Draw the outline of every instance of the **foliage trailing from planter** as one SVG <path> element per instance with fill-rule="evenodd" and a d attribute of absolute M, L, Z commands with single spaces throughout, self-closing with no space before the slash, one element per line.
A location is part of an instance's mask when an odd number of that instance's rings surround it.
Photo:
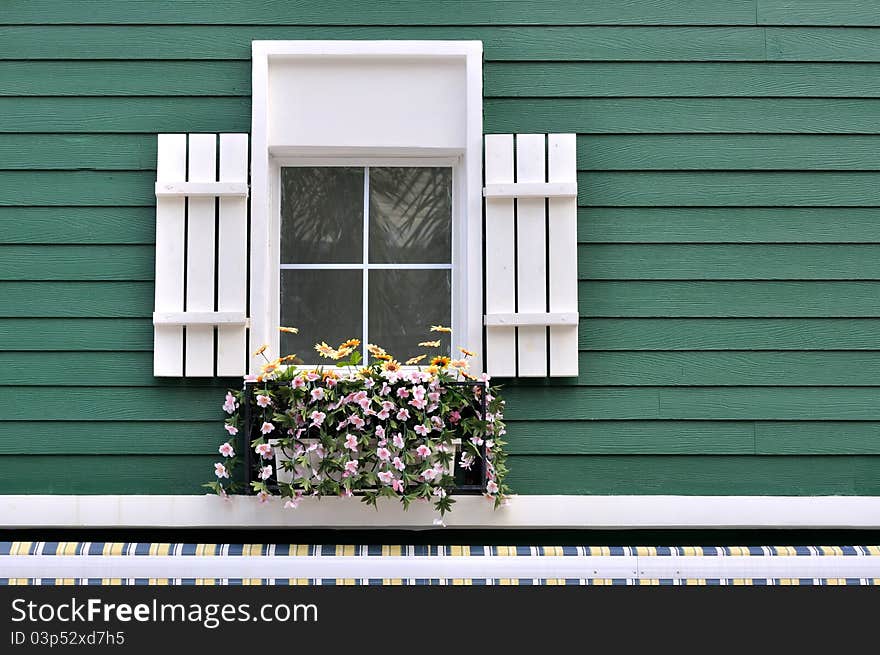
<path fill-rule="evenodd" d="M 454 361 L 444 356 L 434 357 L 427 366 L 416 366 L 426 355 L 407 360 L 407 370 L 380 347 L 368 344 L 369 364 L 362 366 L 358 340 L 352 338 L 335 349 L 323 343 L 314 346 L 322 356 L 334 360 L 334 366 L 310 368 L 284 364 L 300 360 L 292 355 L 268 361 L 264 345 L 256 354 L 267 358 L 260 375 L 245 378 L 256 390 L 229 390 L 223 408 L 229 415 L 224 425 L 229 437 L 218 449 L 224 461 L 215 463 L 215 480 L 204 485 L 224 497 L 243 488 L 233 474 L 244 458 L 236 451 L 237 435 L 246 432 L 246 415 L 261 428 L 248 445 L 259 468 L 251 489 L 263 503 L 276 494 L 285 499 L 285 507 L 295 508 L 304 496 L 361 496 L 364 502 L 375 507 L 379 498 L 397 498 L 406 509 L 414 500 L 429 500 L 442 515 L 452 508 L 455 486 L 454 467 L 484 467 L 482 491 L 498 507 L 507 497 L 503 412 L 504 402 L 485 374 L 478 378 L 467 372 L 470 352 L 462 348 L 463 358 Z M 424 347 L 439 347 L 439 341 L 426 341 Z M 434 331 L 449 331 L 436 325 Z"/>

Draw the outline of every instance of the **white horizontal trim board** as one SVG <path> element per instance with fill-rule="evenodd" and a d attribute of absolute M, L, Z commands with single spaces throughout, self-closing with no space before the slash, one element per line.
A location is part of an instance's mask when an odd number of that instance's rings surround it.
<path fill-rule="evenodd" d="M 484 324 L 488 326 L 517 326 L 521 325 L 538 326 L 578 325 L 578 312 L 551 312 L 549 313 L 498 313 L 486 314 L 484 318 Z"/>
<path fill-rule="evenodd" d="M 246 326 L 248 322 L 245 312 L 153 312 L 153 325 L 239 325 Z"/>
<path fill-rule="evenodd" d="M 158 197 L 241 197 L 246 198 L 248 194 L 248 185 L 244 183 L 216 182 L 156 182 L 154 194 Z"/>
<path fill-rule="evenodd" d="M 570 198 L 577 197 L 577 183 L 548 183 L 522 182 L 520 183 L 504 183 L 488 184 L 484 187 L 483 196 L 489 198 Z"/>
<path fill-rule="evenodd" d="M 0 575 L 9 578 L 322 578 L 541 578 L 598 579 L 791 578 L 880 578 L 880 556 L 834 556 L 553 556 L 480 557 L 466 556 L 336 556 L 330 557 L 276 556 L 112 556 L 0 555 Z"/>
<path fill-rule="evenodd" d="M 451 263 L 405 264 L 381 263 L 332 263 L 322 264 L 280 264 L 281 270 L 384 270 L 450 270 L 454 267 Z"/>
<path fill-rule="evenodd" d="M 460 497 L 444 523 L 451 528 L 603 529 L 673 528 L 880 528 L 880 496 L 832 496 L 808 497 L 745 496 L 589 496 L 539 495 L 512 497 L 508 506 L 493 511 L 492 503 L 483 497 Z M 416 503 L 406 512 L 395 500 L 380 500 L 378 512 L 354 498 L 304 499 L 296 510 L 285 509 L 277 498 L 262 506 L 255 497 L 236 497 L 227 501 L 212 495 L 0 495 L 0 528 L 51 527 L 119 528 L 126 527 L 246 527 L 255 528 L 292 527 L 388 529 L 431 529 L 438 515 L 429 504 Z"/>

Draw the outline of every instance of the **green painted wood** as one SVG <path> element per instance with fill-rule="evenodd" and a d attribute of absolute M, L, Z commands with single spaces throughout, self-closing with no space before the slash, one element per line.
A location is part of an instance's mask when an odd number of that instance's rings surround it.
<path fill-rule="evenodd" d="M 638 386 L 653 385 L 676 386 L 875 386 L 880 385 L 880 352 L 763 352 L 741 351 L 707 352 L 676 352 L 637 351 L 633 352 L 581 352 L 579 359 L 579 376 L 576 384 L 598 386 Z M 533 384 L 559 384 L 559 381 L 537 380 Z"/>
<path fill-rule="evenodd" d="M 127 97 L 109 98 L 105 97 L 51 98 L 44 97 L 16 98 L 0 97 L 0 114 L 5 118 L 0 124 L 0 133 L 34 132 L 39 133 L 146 133 L 152 135 L 159 133 L 192 132 L 250 132 L 250 99 L 242 97 L 189 97 L 185 98 L 163 97 Z"/>
<path fill-rule="evenodd" d="M 155 206 L 155 174 L 145 171 L 120 171 L 106 172 L 84 171 L 1 171 L 0 176 L 0 204 L 7 206 L 48 205 L 59 206 L 78 205 L 101 206 Z"/>
<path fill-rule="evenodd" d="M 799 388 L 747 387 L 673 387 L 611 388 L 552 387 L 531 386 L 498 380 L 506 386 L 504 396 L 507 401 L 505 417 L 510 420 L 642 420 L 646 419 L 691 420 L 782 420 L 791 421 L 880 420 L 880 387 L 803 387 Z"/>
<path fill-rule="evenodd" d="M 628 494 L 691 495 L 880 495 L 880 458 L 873 456 L 815 456 L 785 457 L 736 455 L 732 456 L 601 456 L 527 456 L 511 457 L 509 482 L 513 487 L 527 488 L 534 494 L 592 494 L 605 495 Z"/>
<path fill-rule="evenodd" d="M 868 244 L 842 244 L 836 245 L 814 244 L 760 245 L 750 244 L 722 245 L 624 244 L 578 246 L 578 274 L 580 279 L 637 280 L 720 280 L 724 279 L 745 280 L 880 280 L 880 245 Z"/>
<path fill-rule="evenodd" d="M 75 317 L 90 318 L 143 318 L 152 316 L 154 297 L 154 290 L 152 282 L 0 282 L 0 318 L 22 318 L 27 317 L 44 318 L 51 317 L 60 318 Z"/>
<path fill-rule="evenodd" d="M 7 96 L 250 96 L 250 61 L 116 61 L 112 62 L 100 61 L 0 61 L 0 79 L 4 80 L 0 95 Z"/>
<path fill-rule="evenodd" d="M 199 486 L 208 481 L 213 469 L 212 462 L 217 460 L 217 456 L 209 455 L 86 455 L 36 456 L 28 455 L 0 455 L 0 466 L 5 470 L 40 470 L 40 494 L 202 494 L 207 491 Z M 34 479 L 29 476 L 3 476 L 0 480 L 0 494 L 29 494 L 34 492 Z"/>
<path fill-rule="evenodd" d="M 486 97 L 781 97 L 880 97 L 879 64 L 828 63 L 812 64 L 780 63 L 673 63 L 489 62 L 484 67 Z M 0 76 L 5 80 L 0 96 L 250 96 L 250 64 L 248 60 L 146 61 L 0 61 Z"/>
<path fill-rule="evenodd" d="M 647 282 L 581 281 L 579 285 L 579 312 L 586 317 L 742 317 L 754 318 L 771 317 L 811 318 L 880 317 L 880 286 L 874 282 L 817 282 L 747 281 L 679 282 L 659 281 Z"/>
<path fill-rule="evenodd" d="M 594 243 L 787 243 L 837 243 L 880 242 L 880 210 L 873 208 L 832 207 L 826 208 L 775 208 L 731 207 L 718 208 L 694 207 L 646 207 L 632 208 L 610 207 L 591 207 L 578 209 L 578 224 L 579 241 Z"/>
<path fill-rule="evenodd" d="M 183 386 L 203 386 L 213 382 L 200 378 L 154 378 L 153 373 L 153 360 L 151 352 L 103 352 L 99 351 L 71 352 L 0 352 L 0 369 L 6 373 L 0 384 L 18 386 L 68 386 L 87 387 L 91 385 L 108 386 L 153 386 L 174 389 Z"/>
<path fill-rule="evenodd" d="M 418 5 L 402 0 L 365 4 L 344 0 L 326 0 L 320 3 L 301 0 L 263 0 L 245 3 L 235 0 L 218 0 L 208 3 L 190 0 L 147 7 L 136 0 L 96 0 L 85 6 L 69 5 L 61 7 L 51 0 L 11 0 L 4 9 L 0 24 L 146 24 L 327 25 L 506 25 L 661 24 L 684 25 L 755 25 L 756 0 L 620 0 L 612 4 L 561 0 L 545 4 L 529 2 L 505 2 L 502 8 L 496 1 L 482 0 L 463 4 L 457 0 L 436 0 L 430 4 Z"/>
<path fill-rule="evenodd" d="M 880 170 L 876 154 L 880 146 L 880 137 L 865 135 L 776 135 L 758 134 L 716 135 L 708 134 L 694 135 L 671 134 L 667 135 L 583 135 L 578 138 L 578 169 L 583 170 L 867 170 Z"/>
<path fill-rule="evenodd" d="M 70 207 L 66 206 L 40 207 L 0 206 L 0 244 L 153 244 L 155 240 L 155 207 Z"/>
<path fill-rule="evenodd" d="M 484 129 L 486 133 L 562 132 L 593 133 L 773 133 L 880 134 L 880 102 L 872 99 L 755 98 L 637 98 L 587 99 L 551 98 L 513 99 L 489 98 L 484 101 Z"/>
<path fill-rule="evenodd" d="M 76 135 L 54 134 L 7 134 L 0 142 L 0 168 L 7 170 L 23 169 L 52 170 L 156 170 L 157 136 L 149 134 L 92 134 Z"/>
<path fill-rule="evenodd" d="M 507 423 L 506 450 L 512 455 L 532 455 L 641 454 L 645 455 L 664 454 L 711 454 L 715 455 L 750 454 L 755 453 L 755 428 L 753 422 L 685 421 L 511 421 Z"/>
<path fill-rule="evenodd" d="M 880 26 L 880 14 L 877 10 L 877 4 L 871 0 L 837 0 L 830 2 L 819 0 L 757 0 L 757 23 L 764 25 L 819 25 L 842 26 Z"/>
<path fill-rule="evenodd" d="M 140 351 L 153 352 L 153 328 L 151 319 L 107 318 L 74 318 L 54 319 L 32 318 L 0 318 L 0 358 L 3 351 L 116 351 L 121 352 Z"/>
<path fill-rule="evenodd" d="M 2 245 L 0 249 L 0 280 L 150 280 L 154 278 L 155 265 L 154 261 L 155 249 L 152 245 Z"/>
<path fill-rule="evenodd" d="M 785 28 L 765 28 L 767 58 L 772 60 L 793 61 L 880 61 L 880 40 L 877 39 L 876 30 L 869 28 L 843 28 L 839 27 L 805 28 L 783 27 Z"/>
<path fill-rule="evenodd" d="M 748 27 L 711 27 L 555 26 L 478 27 L 456 26 L 335 26 L 331 30 L 335 39 L 482 39 L 486 61 L 521 60 L 748 60 L 761 61 L 765 59 L 764 28 Z M 0 27 L 0 59 L 86 59 L 91 60 L 188 59 L 250 59 L 251 40 L 327 39 L 327 27 L 295 25 L 285 27 L 261 26 L 168 25 L 164 26 L 115 26 L 109 30 L 102 26 L 28 26 Z M 838 47 L 825 46 L 839 55 L 847 42 L 843 36 Z M 849 48 L 851 58 L 857 56 L 859 50 Z M 794 38 L 792 48 L 801 42 Z M 862 37 L 866 48 L 872 46 Z"/>
<path fill-rule="evenodd" d="M 486 97 L 722 97 L 816 97 L 867 98 L 880 96 L 880 69 L 877 64 L 829 63 L 812 64 L 790 63 L 589 63 L 572 62 L 558 63 L 524 63 L 489 63 L 484 66 L 485 84 L 484 93 Z"/>
<path fill-rule="evenodd" d="M 111 421 L 103 422 L 84 420 L 77 421 L 25 422 L 11 420 L 0 423 L 0 455 L 22 454 L 22 439 L 39 444 L 41 451 L 61 455 L 200 455 L 213 454 L 224 440 L 226 433 L 219 421 L 127 421 L 123 424 Z"/>
<path fill-rule="evenodd" d="M 608 319 L 581 319 L 579 333 L 579 348 L 584 351 L 683 351 L 730 350 L 811 351 L 880 350 L 880 319 L 798 319 L 784 318 L 758 319 L 738 318 L 704 319 L 693 318 L 685 319 L 664 318 L 660 319 Z"/>
<path fill-rule="evenodd" d="M 880 173 L 866 172 L 777 173 L 770 172 L 592 172 L 578 174 L 580 204 L 599 206 L 874 206 L 880 205 Z"/>
<path fill-rule="evenodd" d="M 794 421 L 792 422 L 759 422 L 755 424 L 755 445 L 757 454 L 774 455 L 824 454 L 830 455 L 853 454 L 880 454 L 880 422 L 826 422 Z"/>
<path fill-rule="evenodd" d="M 97 386 L 84 388 L 68 387 L 50 387 L 52 402 L 34 402 L 34 391 L 12 386 L 0 387 L 0 405 L 7 408 L 6 413 L 17 421 L 63 421 L 79 420 L 112 422 L 122 431 L 130 421 L 150 421 L 160 425 L 166 421 L 215 421 L 221 423 L 225 415 L 221 408 L 228 380 L 217 380 L 210 386 L 187 386 L 110 388 Z"/>

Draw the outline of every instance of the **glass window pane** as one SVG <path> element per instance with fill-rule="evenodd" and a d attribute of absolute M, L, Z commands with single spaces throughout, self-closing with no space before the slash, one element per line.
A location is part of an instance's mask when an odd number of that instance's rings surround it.
<path fill-rule="evenodd" d="M 298 334 L 281 333 L 281 355 L 296 354 L 305 362 L 312 364 L 320 362 L 332 364 L 332 360 L 324 360 L 314 351 L 314 344 L 323 340 L 334 347 L 350 338 L 362 338 L 363 287 L 361 270 L 288 270 L 281 270 L 281 325 L 300 328 Z"/>
<path fill-rule="evenodd" d="M 451 270 L 375 270 L 369 271 L 369 316 L 368 329 L 370 342 L 381 346 L 403 363 L 406 359 L 427 352 L 431 358 L 437 354 L 450 354 L 450 334 L 429 332 L 431 324 L 449 326 L 451 321 Z M 430 340 L 441 340 L 441 348 L 421 348 L 417 343 Z"/>
<path fill-rule="evenodd" d="M 340 167 L 288 167 L 281 170 L 281 263 L 363 263 L 363 250 L 364 169 L 360 168 Z"/>
<path fill-rule="evenodd" d="M 392 167 L 370 168 L 370 212 L 369 255 L 371 263 L 451 263 L 452 170 L 447 167 L 426 167 L 414 168 Z"/>

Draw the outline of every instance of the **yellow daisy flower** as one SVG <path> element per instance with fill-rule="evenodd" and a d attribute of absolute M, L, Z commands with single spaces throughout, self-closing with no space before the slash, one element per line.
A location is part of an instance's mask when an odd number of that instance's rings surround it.
<path fill-rule="evenodd" d="M 390 359 L 382 364 L 382 368 L 384 371 L 395 372 L 399 371 L 401 367 L 399 363 L 392 359 Z"/>
<path fill-rule="evenodd" d="M 441 346 L 440 345 L 441 341 L 437 340 L 435 341 L 428 341 L 420 342 L 418 345 L 422 347 L 432 347 L 436 348 Z"/>
<path fill-rule="evenodd" d="M 426 370 L 426 372 L 432 375 L 436 375 L 440 372 L 440 368 L 438 366 L 434 365 L 429 365 L 425 370 Z"/>
<path fill-rule="evenodd" d="M 253 354 L 253 356 L 258 356 L 264 353 L 268 347 L 268 344 L 264 344 L 258 348 Z"/>
<path fill-rule="evenodd" d="M 338 355 L 337 351 L 324 342 L 323 341 L 319 344 L 315 344 L 314 348 L 321 356 L 327 358 L 338 359 L 339 355 Z"/>
<path fill-rule="evenodd" d="M 432 332 L 451 333 L 452 329 L 448 327 L 437 325 L 433 325 L 430 327 L 430 331 Z"/>
<path fill-rule="evenodd" d="M 426 357 L 426 356 L 427 355 L 423 354 L 418 356 L 410 358 L 411 359 L 406 360 L 405 364 L 408 365 L 414 365 Z"/>
<path fill-rule="evenodd" d="M 280 359 L 280 362 L 284 363 L 289 362 L 295 362 L 299 360 L 298 356 L 296 354 L 292 354 L 284 357 Z"/>
<path fill-rule="evenodd" d="M 298 328 L 292 327 L 287 327 L 281 326 L 280 328 L 279 326 L 279 331 L 285 333 L 298 334 L 299 331 Z"/>
<path fill-rule="evenodd" d="M 446 368 L 449 364 L 451 360 L 449 356 L 436 356 L 431 360 L 430 365 L 437 366 L 441 368 Z"/>
<path fill-rule="evenodd" d="M 476 356 L 476 353 L 466 349 L 462 347 L 462 348 L 459 349 L 461 353 L 467 356 L 473 357 Z"/>
<path fill-rule="evenodd" d="M 372 344 L 367 344 L 366 348 L 370 354 L 374 356 L 385 355 L 386 351 L 382 348 L 376 345 Z"/>
<path fill-rule="evenodd" d="M 376 354 L 375 353 L 374 358 L 386 361 L 386 362 L 389 361 L 394 360 L 392 356 L 385 353 L 382 354 Z"/>
<path fill-rule="evenodd" d="M 361 343 L 359 339 L 354 338 L 344 341 L 339 347 L 339 351 L 345 348 L 352 349 L 357 348 Z"/>
<path fill-rule="evenodd" d="M 464 358 L 459 360 L 455 360 L 451 361 L 449 365 L 454 368 L 462 370 L 469 368 L 468 362 Z"/>

